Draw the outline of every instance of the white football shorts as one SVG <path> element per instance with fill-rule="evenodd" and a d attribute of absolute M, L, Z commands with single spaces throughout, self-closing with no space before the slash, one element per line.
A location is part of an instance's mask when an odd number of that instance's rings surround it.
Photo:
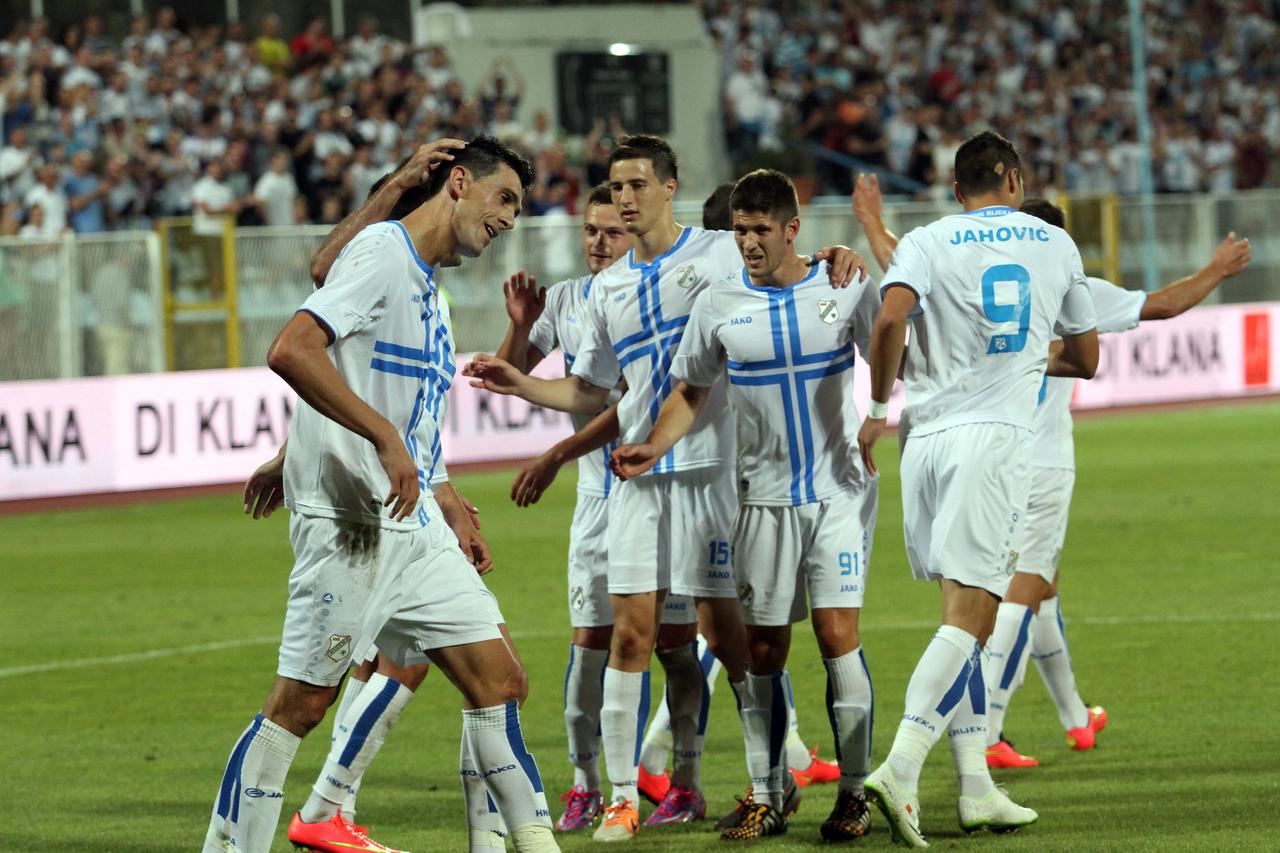
<path fill-rule="evenodd" d="M 568 600 L 571 625 L 575 628 L 607 626 L 614 623 L 608 590 L 608 499 L 579 493 L 570 531 L 568 557 Z"/>
<path fill-rule="evenodd" d="M 861 608 L 865 592 L 877 510 L 878 481 L 872 479 L 866 487 L 823 501 L 791 507 L 745 505 L 741 508 L 735 531 L 734 562 L 744 622 L 749 625 L 780 626 L 805 620 L 808 608 Z"/>
<path fill-rule="evenodd" d="M 1019 538 L 1017 571 L 1038 575 L 1051 584 L 1056 576 L 1067 530 L 1070 504 L 1075 478 L 1074 470 L 1067 468 L 1034 467 L 1030 468 L 1030 486 L 1027 508 L 1023 517 Z"/>
<path fill-rule="evenodd" d="M 901 471 L 905 542 L 909 561 L 916 579 L 949 579 L 967 586 L 983 588 L 1002 598 L 1018 560 L 1018 531 L 1028 501 L 1030 430 L 1000 423 L 977 423 L 958 426 L 925 435 L 914 434 L 903 451 Z"/>
<path fill-rule="evenodd" d="M 731 538 L 738 505 L 736 473 L 732 465 L 716 466 L 642 477 L 617 483 L 609 499 L 609 593 L 628 594 L 669 589 L 671 594 L 710 598 L 737 598 L 733 572 Z"/>

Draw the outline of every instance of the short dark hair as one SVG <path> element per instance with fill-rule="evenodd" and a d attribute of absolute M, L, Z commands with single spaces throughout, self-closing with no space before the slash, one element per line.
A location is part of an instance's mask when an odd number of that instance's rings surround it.
<path fill-rule="evenodd" d="M 998 189 L 1010 169 L 1021 169 L 1021 161 L 1016 147 L 1001 135 L 992 131 L 984 131 L 966 140 L 956 152 L 954 164 L 956 179 L 960 195 L 967 198 Z"/>
<path fill-rule="evenodd" d="M 719 185 L 713 193 L 704 201 L 702 218 L 703 228 L 709 230 L 726 231 L 732 229 L 732 218 L 730 206 L 730 197 L 735 185 L 732 181 Z"/>
<path fill-rule="evenodd" d="M 1034 216 L 1060 228 L 1065 228 L 1065 213 L 1062 208 L 1043 198 L 1032 198 L 1025 200 L 1020 209 L 1024 213 Z"/>
<path fill-rule="evenodd" d="M 490 136 L 480 136 L 467 143 L 465 148 L 452 151 L 453 159 L 443 163 L 430 174 L 427 181 L 406 191 L 391 213 L 394 220 L 402 218 L 438 194 L 445 185 L 453 167 L 462 166 L 468 169 L 474 178 L 482 179 L 496 173 L 504 163 L 515 172 L 524 191 L 528 191 L 534 181 L 534 168 L 528 161 L 505 144 Z"/>
<path fill-rule="evenodd" d="M 593 187 L 587 199 L 587 207 L 596 205 L 613 206 L 612 195 L 609 185 L 606 182 Z"/>
<path fill-rule="evenodd" d="M 643 134 L 636 134 L 625 137 L 619 146 L 610 153 L 608 163 L 610 167 L 621 160 L 646 159 L 651 162 L 655 176 L 661 181 L 678 180 L 678 162 L 676 154 L 668 143 L 658 136 Z"/>
<path fill-rule="evenodd" d="M 795 186 L 789 177 L 776 170 L 760 169 L 749 173 L 738 180 L 733 189 L 729 203 L 730 209 L 735 212 L 747 212 L 771 215 L 784 225 L 798 216 L 799 208 Z"/>

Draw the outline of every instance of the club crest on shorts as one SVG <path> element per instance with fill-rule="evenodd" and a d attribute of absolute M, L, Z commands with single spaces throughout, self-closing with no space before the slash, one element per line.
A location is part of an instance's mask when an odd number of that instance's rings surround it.
<path fill-rule="evenodd" d="M 585 593 L 582 586 L 574 586 L 570 592 L 570 600 L 572 609 L 576 611 L 582 611 L 585 606 Z"/>
<path fill-rule="evenodd" d="M 694 265 L 686 265 L 676 269 L 676 285 L 683 289 L 690 289 L 697 281 L 697 274 Z"/>
<path fill-rule="evenodd" d="M 738 592 L 741 604 L 744 606 L 751 606 L 754 601 L 754 589 L 750 583 L 743 583 L 739 585 Z"/>
<path fill-rule="evenodd" d="M 832 299 L 823 299 L 818 302 L 818 316 L 825 324 L 832 325 L 839 319 L 839 313 L 836 300 Z"/>
<path fill-rule="evenodd" d="M 1019 552 L 1010 549 L 1006 566 L 1006 574 L 1012 575 L 1014 572 L 1018 562 Z"/>
<path fill-rule="evenodd" d="M 352 652 L 351 646 L 352 640 L 351 635 L 343 635 L 333 634 L 329 639 L 328 649 L 326 654 L 328 658 L 338 664 L 351 656 Z"/>

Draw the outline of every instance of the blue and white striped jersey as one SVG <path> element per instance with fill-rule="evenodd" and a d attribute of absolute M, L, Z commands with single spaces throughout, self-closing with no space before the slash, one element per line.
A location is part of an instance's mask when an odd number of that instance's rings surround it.
<path fill-rule="evenodd" d="M 430 448 L 422 447 L 423 419 L 444 405 L 436 399 L 441 377 L 431 368 L 433 356 L 452 350 L 446 326 L 443 333 L 435 298 L 434 271 L 420 259 L 400 222 L 381 222 L 363 229 L 344 249 L 328 275 L 325 286 L 315 291 L 298 310 L 310 312 L 334 337 L 328 353 L 346 383 L 357 396 L 389 420 L 404 437 L 409 453 L 418 463 L 421 483 L 428 479 Z M 300 399 L 291 425 L 285 469 L 286 501 L 291 510 L 307 515 L 350 520 L 395 529 L 414 529 L 427 523 L 421 503 L 417 514 L 399 522 L 389 519 L 382 504 L 389 490 L 389 481 L 370 442 L 337 424 Z M 430 500 L 430 491 L 423 489 L 423 500 Z"/>
<path fill-rule="evenodd" d="M 945 217 L 908 233 L 898 245 L 881 289 L 904 284 L 918 295 L 903 376 L 912 435 L 921 435 L 962 424 L 996 422 L 1030 429 L 1047 361 L 1051 334 L 1080 334 L 1096 326 L 1078 249 L 1064 230 L 1008 207 L 995 206 Z"/>
<path fill-rule="evenodd" d="M 558 347 L 563 353 L 566 376 L 570 373 L 587 334 L 588 322 L 585 314 L 593 280 L 592 275 L 560 281 L 548 288 L 544 310 L 530 331 L 530 344 L 538 349 L 545 357 Z M 614 478 L 607 462 L 617 442 L 612 442 L 601 449 L 578 459 L 578 493 L 607 499 L 612 489 Z M 576 430 L 581 430 L 594 416 L 574 414 L 570 417 Z M 615 402 L 620 396 L 616 392 L 610 395 L 609 404 Z"/>
<path fill-rule="evenodd" d="M 1033 434 L 1031 466 L 1074 469 L 1073 423 L 1070 407 L 1075 381 L 1071 378 L 1046 376 L 1042 385 L 1033 424 Z M 1143 291 L 1130 291 L 1099 278 L 1089 277 L 1087 281 L 1088 291 L 1095 309 L 1098 334 L 1121 332 L 1134 328 L 1139 324 L 1141 312 L 1147 296 Z"/>
<path fill-rule="evenodd" d="M 619 404 L 620 442 L 637 443 L 645 440 L 674 384 L 669 371 L 695 300 L 713 281 L 741 268 L 742 263 L 733 234 L 686 227 L 672 248 L 646 265 L 636 262 L 632 251 L 595 277 L 584 314 L 590 322 L 571 372 L 601 388 L 613 388 L 622 377 L 628 387 Z M 712 398 L 688 434 L 650 472 L 662 474 L 735 462 L 733 431 L 722 382 L 713 386 Z"/>
<path fill-rule="evenodd" d="M 867 478 L 858 450 L 857 436 L 861 421 L 853 399 L 854 348 L 867 358 L 872 323 L 881 304 L 879 291 L 867 278 L 841 290 L 832 290 L 824 262 L 812 265 L 805 279 L 784 289 L 752 285 L 745 268 L 712 284 L 696 303 L 671 372 L 675 378 L 703 388 L 728 376 L 728 399 L 736 425 L 741 502 L 746 505 L 795 506 L 825 500 L 860 487 Z"/>

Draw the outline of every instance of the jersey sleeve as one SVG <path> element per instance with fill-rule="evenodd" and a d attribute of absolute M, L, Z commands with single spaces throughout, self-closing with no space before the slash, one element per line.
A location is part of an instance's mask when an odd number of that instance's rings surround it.
<path fill-rule="evenodd" d="M 529 333 L 529 344 L 545 356 L 552 352 L 560 344 L 557 332 L 557 320 L 559 316 L 558 303 L 566 284 L 562 282 L 554 285 L 547 291 L 544 310 L 533 325 Z"/>
<path fill-rule="evenodd" d="M 707 291 L 696 298 L 684 333 L 671 367 L 671 374 L 674 379 L 699 387 L 710 387 L 724 374 L 725 352 L 716 335 L 717 322 L 712 304 L 713 291 Z"/>
<path fill-rule="evenodd" d="M 583 317 L 585 325 L 584 334 L 580 348 L 571 370 L 571 375 L 581 378 L 597 387 L 611 389 L 616 386 L 621 376 L 621 366 L 609 337 L 604 310 L 604 288 L 597 283 L 584 306 Z"/>
<path fill-rule="evenodd" d="M 449 481 L 449 476 L 445 463 L 442 458 L 436 466 L 432 474 L 429 484 L 433 491 L 437 487 Z"/>
<path fill-rule="evenodd" d="M 1078 251 L 1073 248 L 1068 261 L 1068 276 L 1070 284 L 1060 309 L 1054 331 L 1056 335 L 1065 336 L 1081 334 L 1097 327 L 1097 321 L 1088 283 Z"/>
<path fill-rule="evenodd" d="M 397 271 L 403 261 L 402 250 L 382 234 L 362 232 L 349 243 L 330 272 L 323 287 L 312 293 L 299 309 L 311 314 L 327 328 L 335 341 L 353 335 L 383 316 Z"/>
<path fill-rule="evenodd" d="M 1147 297 L 1145 292 L 1127 290 L 1103 279 L 1088 277 L 1087 282 L 1094 306 L 1097 322 L 1097 329 L 1100 334 L 1122 332 L 1136 327 L 1139 323 L 1142 309 Z"/>
<path fill-rule="evenodd" d="M 716 265 L 714 273 L 717 277 L 721 274 L 735 273 L 743 267 L 744 263 L 734 235 L 732 231 L 713 232 L 714 239 L 712 256 Z"/>
<path fill-rule="evenodd" d="M 872 327 L 882 303 L 881 292 L 869 276 L 864 276 L 863 280 L 853 286 L 861 289 L 849 320 L 855 345 L 863 360 L 870 361 L 870 347 Z"/>
<path fill-rule="evenodd" d="M 881 297 L 889 287 L 902 285 L 915 292 L 918 302 L 912 312 L 913 316 L 924 312 L 932 284 L 928 259 L 922 243 L 922 229 L 915 229 L 902 238 L 895 249 L 890 266 L 881 282 L 880 289 Z"/>

